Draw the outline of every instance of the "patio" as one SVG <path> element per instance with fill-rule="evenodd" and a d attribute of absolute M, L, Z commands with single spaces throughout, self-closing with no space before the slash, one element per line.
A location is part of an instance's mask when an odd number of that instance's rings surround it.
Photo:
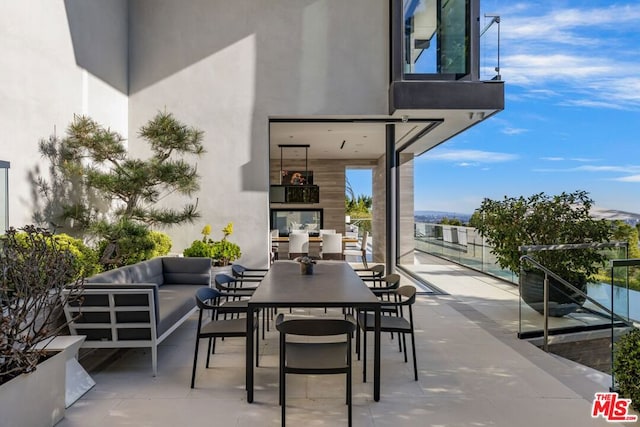
<path fill-rule="evenodd" d="M 435 258 L 429 265 L 421 264 L 421 274 L 432 284 L 451 293 L 447 295 L 425 292 L 419 296 L 415 307 L 419 381 L 413 381 L 410 363 L 405 364 L 395 342 L 385 333 L 382 338 L 382 386 L 380 402 L 374 403 L 372 382 L 362 383 L 361 362 L 355 361 L 354 382 L 354 425 L 361 426 L 581 426 L 612 425 L 601 418 L 590 418 L 591 404 L 595 392 L 608 391 L 608 378 L 603 374 L 541 351 L 529 343 L 516 338 L 517 318 L 508 318 L 514 290 L 491 278 Z M 256 391 L 253 405 L 246 402 L 244 367 L 244 342 L 240 339 L 227 339 L 221 344 L 208 369 L 204 368 L 204 347 L 200 356 L 195 390 L 189 388 L 196 321 L 195 316 L 160 345 L 158 377 L 151 377 L 148 350 L 128 350 L 89 370 L 97 385 L 69 409 L 59 426 L 201 426 L 221 425 L 252 426 L 279 425 L 277 354 L 277 335 L 273 329 L 261 343 L 260 367 L 255 370 Z M 287 419 L 290 425 L 346 426 L 343 376 L 320 377 L 290 376 L 288 380 Z M 403 278 L 403 284 L 411 283 L 408 278 Z"/>

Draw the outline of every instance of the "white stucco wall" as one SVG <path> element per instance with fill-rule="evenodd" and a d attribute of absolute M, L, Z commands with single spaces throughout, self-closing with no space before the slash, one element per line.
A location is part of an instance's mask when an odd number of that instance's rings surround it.
<path fill-rule="evenodd" d="M 386 0 L 181 0 L 130 0 L 129 110 L 130 148 L 135 155 L 143 155 L 146 150 L 137 140 L 136 131 L 161 108 L 170 111 L 184 122 L 204 130 L 207 153 L 198 163 L 203 186 L 197 196 L 202 219 L 195 224 L 168 230 L 174 242 L 173 251 L 180 251 L 198 237 L 203 224 L 211 224 L 215 234 L 228 222 L 235 222 L 235 234 L 230 238 L 241 246 L 243 254 L 242 262 L 251 265 L 266 264 L 268 244 L 268 121 L 270 116 L 386 114 L 388 81 L 388 13 Z"/>
<path fill-rule="evenodd" d="M 0 130 L 0 159 L 11 162 L 9 212 L 10 225 L 18 227 L 32 222 L 34 195 L 28 174 L 39 169 L 46 171 L 48 164 L 42 161 L 38 152 L 38 141 L 54 133 L 61 136 L 75 114 L 86 114 L 127 136 L 127 5 L 126 0 L 70 0 L 62 1 L 40 0 L 0 0 Z"/>

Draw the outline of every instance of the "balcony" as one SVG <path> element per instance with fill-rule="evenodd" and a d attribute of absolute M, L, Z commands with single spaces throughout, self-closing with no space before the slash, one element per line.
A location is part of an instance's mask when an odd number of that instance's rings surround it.
<path fill-rule="evenodd" d="M 436 257 L 424 257 L 419 274 L 435 287 L 450 292 L 446 295 L 426 290 L 420 294 L 415 307 L 419 381 L 412 381 L 411 363 L 405 364 L 395 341 L 385 334 L 382 341 L 382 386 L 380 402 L 373 402 L 371 383 L 362 384 L 360 362 L 355 361 L 354 390 L 354 425 L 433 426 L 495 425 L 499 426 L 582 425 L 586 426 L 609 425 L 604 419 L 591 419 L 591 404 L 595 392 L 607 391 L 610 379 L 606 375 L 545 352 L 517 337 L 517 290 L 501 280 Z M 128 350 L 96 365 L 91 373 L 97 384 L 89 393 L 67 410 L 66 417 L 58 426 L 170 425 L 280 425 L 280 415 L 278 403 L 277 336 L 273 329 L 261 343 L 261 367 L 256 370 L 255 404 L 246 403 L 244 385 L 244 343 L 239 339 L 228 339 L 221 343 L 209 369 L 198 369 L 197 389 L 189 388 L 196 322 L 195 317 L 187 322 L 159 347 L 159 375 L 153 378 L 149 370 L 149 354 L 144 350 Z M 346 408 L 343 397 L 344 383 L 341 377 L 293 377 L 288 382 L 288 420 L 290 425 L 313 425 L 340 426 L 346 424 Z M 403 276 L 402 283 L 411 283 L 411 279 Z"/>

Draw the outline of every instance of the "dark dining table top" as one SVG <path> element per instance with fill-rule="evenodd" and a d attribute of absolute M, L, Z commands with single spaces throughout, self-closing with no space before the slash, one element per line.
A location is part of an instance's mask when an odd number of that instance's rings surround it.
<path fill-rule="evenodd" d="M 319 261 L 314 266 L 314 272 L 311 276 L 301 274 L 300 264 L 295 261 L 283 261 L 274 262 L 248 303 L 252 305 L 286 307 L 319 307 L 370 306 L 379 304 L 379 300 L 371 291 L 349 264 L 343 261 Z"/>

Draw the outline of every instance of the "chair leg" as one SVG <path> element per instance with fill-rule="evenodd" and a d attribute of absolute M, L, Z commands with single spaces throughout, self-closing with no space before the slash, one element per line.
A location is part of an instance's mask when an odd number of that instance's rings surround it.
<path fill-rule="evenodd" d="M 208 341 L 208 347 L 206 362 L 206 368 L 209 368 L 210 355 L 212 354 L 212 338 L 209 338 Z"/>
<path fill-rule="evenodd" d="M 191 388 L 193 389 L 194 387 L 196 370 L 197 360 L 198 351 L 199 347 L 199 339 L 197 336 L 196 339 L 193 366 L 192 372 L 191 383 Z"/>
<path fill-rule="evenodd" d="M 415 338 L 413 328 L 411 332 L 411 337 L 413 354 L 414 374 L 415 381 L 418 381 L 417 361 L 416 355 Z"/>
<path fill-rule="evenodd" d="M 346 399 L 347 397 L 348 413 L 348 426 L 351 427 L 352 425 L 352 368 L 351 342 L 349 341 L 348 347 L 348 351 L 347 360 L 349 368 L 347 372 L 347 385 L 346 383 L 347 394 Z M 350 337 L 347 336 L 347 340 L 350 340 Z"/>
<path fill-rule="evenodd" d="M 260 336 L 259 331 L 254 331 L 256 335 L 255 350 L 255 366 L 258 367 L 259 367 L 259 340 Z M 259 321 L 259 319 L 256 319 L 256 321 Z"/>
<path fill-rule="evenodd" d="M 363 344 L 363 353 L 362 357 L 363 371 L 363 382 L 366 383 L 366 376 L 367 354 L 367 331 L 366 318 L 366 314 L 365 316 L 365 326 L 363 329 L 363 340 L 362 338 Z"/>
<path fill-rule="evenodd" d="M 357 324 L 356 327 L 356 348 L 357 360 L 359 360 L 361 359 L 360 354 L 361 354 L 360 343 L 360 325 Z M 356 321 L 357 323 L 358 314 L 357 312 L 356 315 Z"/>
<path fill-rule="evenodd" d="M 404 350 L 404 362 L 407 363 L 407 356 L 406 339 L 406 334 L 404 333 L 400 335 L 402 335 L 402 339 Z"/>

